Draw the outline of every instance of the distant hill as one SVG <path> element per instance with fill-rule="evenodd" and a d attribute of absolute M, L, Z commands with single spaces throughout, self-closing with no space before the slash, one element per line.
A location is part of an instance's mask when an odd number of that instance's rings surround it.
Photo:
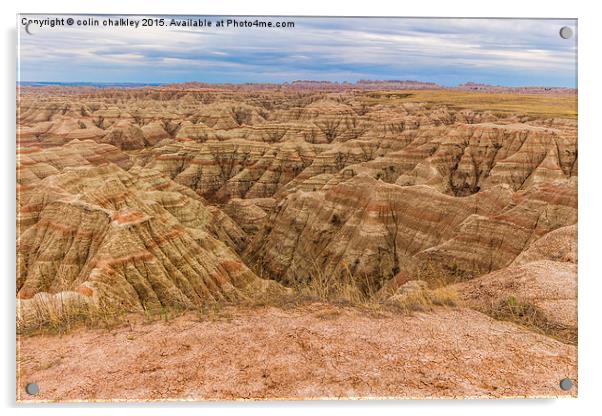
<path fill-rule="evenodd" d="M 112 88 L 138 88 L 148 86 L 158 86 L 162 83 L 144 83 L 122 82 L 115 82 L 111 83 L 107 82 L 54 82 L 23 81 L 17 82 L 17 86 L 38 87 L 55 86 L 78 87 Z"/>
<path fill-rule="evenodd" d="M 317 81 L 307 80 L 296 80 L 291 82 L 277 83 L 244 83 L 240 84 L 228 83 L 185 82 L 181 83 L 149 83 L 117 82 L 113 83 L 103 82 L 30 82 L 26 81 L 18 82 L 16 86 L 25 87 L 78 87 L 107 89 L 112 88 L 134 88 L 157 87 L 163 90 L 227 91 L 274 91 L 278 90 L 295 91 L 329 91 L 333 92 L 355 90 L 369 91 L 386 90 L 439 90 L 443 89 L 491 93 L 542 94 L 575 93 L 577 89 L 562 87 L 528 86 L 511 87 L 491 85 L 479 83 L 469 82 L 453 87 L 447 87 L 431 82 L 425 82 L 413 80 L 360 80 L 354 83 L 348 82 Z"/>

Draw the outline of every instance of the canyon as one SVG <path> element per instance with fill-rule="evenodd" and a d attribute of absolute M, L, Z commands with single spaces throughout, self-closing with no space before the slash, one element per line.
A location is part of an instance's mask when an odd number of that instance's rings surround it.
<path fill-rule="evenodd" d="M 364 82 L 346 86 L 306 82 L 277 86 L 236 86 L 195 83 L 129 88 L 58 87 L 18 87 L 17 138 L 17 322 L 21 379 L 51 379 L 59 372 L 102 376 L 102 387 L 49 383 L 41 399 L 127 399 L 150 397 L 160 399 L 396 397 L 472 397 L 577 395 L 558 389 L 559 378 L 570 377 L 576 385 L 577 303 L 577 184 L 578 172 L 576 90 L 508 89 L 471 84 L 448 89 L 417 82 Z M 229 344 L 248 347 L 266 360 L 268 376 L 257 374 L 259 364 L 237 358 L 239 391 L 214 369 L 186 373 L 185 360 L 225 349 Z M 40 325 L 71 310 L 84 311 L 100 308 L 128 316 L 129 328 L 108 329 L 76 327 L 58 338 Z M 183 354 L 156 365 L 171 368 L 163 377 L 143 376 L 156 390 L 133 389 L 129 394 L 114 382 L 136 376 L 145 362 L 188 344 Z M 87 358 L 120 355 L 124 349 L 134 351 L 121 361 L 132 368 L 114 373 L 110 362 L 90 369 Z M 196 322 L 189 314 L 215 305 L 225 308 L 230 318 Z M 416 292 L 434 300 L 444 292 L 455 299 L 415 307 Z M 177 312 L 173 322 L 142 323 L 141 316 Z M 418 360 L 402 372 L 386 365 L 386 356 L 396 362 Z M 467 377 L 459 355 L 484 377 Z M 529 385 L 518 381 L 517 362 L 532 377 Z M 437 338 L 468 344 L 447 351 Z M 108 330 L 119 342 L 101 342 L 91 348 Z M 402 389 L 398 379 L 403 374 L 417 383 Z M 433 364 L 438 360 L 457 366 L 447 372 Z M 317 359 L 342 367 L 320 369 Z M 37 358 L 32 357 L 36 343 L 46 346 Z M 196 375 L 204 380 L 204 388 L 194 390 Z M 59 363 L 45 368 L 44 359 Z M 486 378 L 487 368 L 499 371 Z M 316 386 L 316 376 L 327 381 Z"/>

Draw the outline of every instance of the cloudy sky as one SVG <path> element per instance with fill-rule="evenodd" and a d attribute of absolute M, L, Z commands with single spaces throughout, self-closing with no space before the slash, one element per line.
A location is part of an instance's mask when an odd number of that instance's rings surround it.
<path fill-rule="evenodd" d="M 262 17 L 237 19 L 272 21 L 294 21 L 295 28 L 156 28 L 56 27 L 52 28 L 31 24 L 27 33 L 19 20 L 19 68 L 21 81 L 92 82 L 134 82 L 153 83 L 194 81 L 213 82 L 280 82 L 298 80 L 356 81 L 360 79 L 405 79 L 435 82 L 444 85 L 455 85 L 469 81 L 510 86 L 531 85 L 576 87 L 576 35 L 567 41 L 558 36 L 561 26 L 570 26 L 576 33 L 576 20 L 435 19 L 399 18 L 338 18 Z M 115 16 L 89 16 L 101 21 Z M 28 15 L 29 20 L 49 17 Z M 206 19 L 216 22 L 222 18 L 213 16 Z M 83 16 L 63 16 L 79 19 Z M 129 16 L 140 20 L 143 16 Z"/>

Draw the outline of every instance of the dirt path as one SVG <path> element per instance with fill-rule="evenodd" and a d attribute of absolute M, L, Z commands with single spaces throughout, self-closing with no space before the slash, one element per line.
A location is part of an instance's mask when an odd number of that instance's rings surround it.
<path fill-rule="evenodd" d="M 442 309 L 433 313 L 405 316 L 387 313 L 379 316 L 360 311 L 317 304 L 288 310 L 275 309 L 228 310 L 229 317 L 216 320 L 201 320 L 192 313 L 167 322 L 145 323 L 139 320 L 131 325 L 109 331 L 80 329 L 65 336 L 39 336 L 18 338 L 18 400 L 32 400 L 24 392 L 24 384 L 37 381 L 41 389 L 35 400 L 139 400 L 194 399 L 199 400 L 399 397 L 404 398 L 452 397 L 545 396 L 576 395 L 576 384 L 569 393 L 559 389 L 559 380 L 566 377 L 576 379 L 576 348 L 528 331 L 509 323 L 495 321 L 484 315 L 468 309 Z"/>

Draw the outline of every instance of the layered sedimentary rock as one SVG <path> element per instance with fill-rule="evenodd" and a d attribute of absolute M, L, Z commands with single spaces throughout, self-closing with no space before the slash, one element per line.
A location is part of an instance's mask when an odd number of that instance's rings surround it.
<path fill-rule="evenodd" d="M 413 261 L 413 256 L 430 247 L 435 246 L 452 238 L 456 229 L 477 209 L 477 196 L 462 200 L 445 195 L 427 186 L 401 187 L 383 182 L 369 176 L 359 175 L 324 191 L 296 192 L 278 204 L 268 219 L 265 227 L 255 237 L 245 253 L 251 264 L 260 264 L 276 278 L 286 281 L 309 280 L 312 274 L 320 272 L 329 275 L 345 273 L 383 281 L 395 274 L 404 263 Z M 500 198 L 496 192 L 489 196 L 494 199 L 483 205 L 486 212 L 493 208 Z"/>
<path fill-rule="evenodd" d="M 89 164 L 53 167 L 52 174 L 40 174 L 40 164 L 52 166 L 52 161 L 22 165 L 23 177 L 35 177 L 20 193 L 19 208 L 21 225 L 17 245 L 18 260 L 17 275 L 17 298 L 27 299 L 41 292 L 57 293 L 70 291 L 96 299 L 108 300 L 127 309 L 151 308 L 161 306 L 189 307 L 221 299 L 241 299 L 271 290 L 281 291 L 279 284 L 260 279 L 244 265 L 229 245 L 236 246 L 245 236 L 235 223 L 217 208 L 208 208 L 196 194 L 151 170 L 136 167 L 127 171 L 112 163 Z M 96 145 L 101 151 L 105 145 Z"/>
<path fill-rule="evenodd" d="M 549 232 L 568 224 L 574 224 L 577 220 L 577 201 L 576 188 L 570 182 L 534 186 L 529 191 L 515 192 L 507 205 L 493 215 L 481 215 L 476 213 L 467 218 L 458 229 L 455 236 L 442 244 L 428 249 L 420 253 L 421 257 L 444 264 L 453 264 L 456 268 L 473 271 L 479 274 L 500 268 L 509 264 L 535 240 Z"/>
<path fill-rule="evenodd" d="M 476 275 L 506 266 L 535 239 L 559 227 L 576 222 L 576 194 L 569 184 L 555 188 L 534 187 L 532 191 L 515 193 L 506 184 L 468 197 L 456 198 L 443 194 L 428 186 L 415 186 L 401 187 L 385 183 L 367 176 L 359 175 L 323 191 L 297 192 L 282 201 L 269 218 L 265 227 L 255 238 L 245 253 L 250 262 L 258 264 L 285 280 L 306 279 L 301 273 L 310 274 L 312 269 L 318 269 L 327 274 L 351 273 L 352 275 L 377 277 L 381 281 L 388 279 L 403 269 L 409 270 L 417 262 L 435 262 L 456 271 L 461 270 Z"/>
<path fill-rule="evenodd" d="M 19 174 L 19 220 L 23 231 L 57 221 L 46 218 L 70 214 L 73 222 L 61 226 L 73 234 L 81 221 L 102 224 L 108 220 L 101 210 L 108 210 L 135 233 L 93 227 L 93 235 L 111 235 L 139 249 L 146 239 L 168 241 L 173 228 L 184 227 L 186 237 L 178 237 L 185 257 L 196 257 L 203 249 L 220 258 L 223 246 L 247 266 L 264 276 L 286 283 L 311 280 L 316 274 L 351 277 L 377 289 L 395 276 L 396 285 L 414 279 L 417 270 L 433 266 L 466 279 L 508 267 L 538 260 L 552 247 L 537 250 L 536 243 L 577 222 L 577 156 L 576 121 L 569 110 L 545 112 L 525 104 L 531 99 L 524 90 L 514 98 L 505 90 L 503 110 L 479 102 L 456 102 L 449 91 L 435 90 L 421 96 L 421 84 L 413 91 L 396 82 L 379 91 L 375 82 L 348 86 L 304 83 L 293 86 L 217 86 L 195 85 L 149 89 L 23 90 L 17 120 L 20 149 Z M 74 205 L 92 191 L 97 197 L 92 204 L 103 209 L 84 213 Z M 113 186 L 134 198 L 115 204 L 101 194 L 113 195 Z M 570 91 L 554 97 L 554 104 L 574 102 Z M 80 176 L 90 174 L 100 177 L 96 191 Z M 170 299 L 184 299 L 175 290 L 160 289 Z M 77 190 L 64 190 L 66 178 L 79 183 Z M 186 298 L 188 289 L 175 285 Z M 199 240 L 217 245 L 206 248 Z M 149 235 L 148 223 L 156 234 Z"/>

